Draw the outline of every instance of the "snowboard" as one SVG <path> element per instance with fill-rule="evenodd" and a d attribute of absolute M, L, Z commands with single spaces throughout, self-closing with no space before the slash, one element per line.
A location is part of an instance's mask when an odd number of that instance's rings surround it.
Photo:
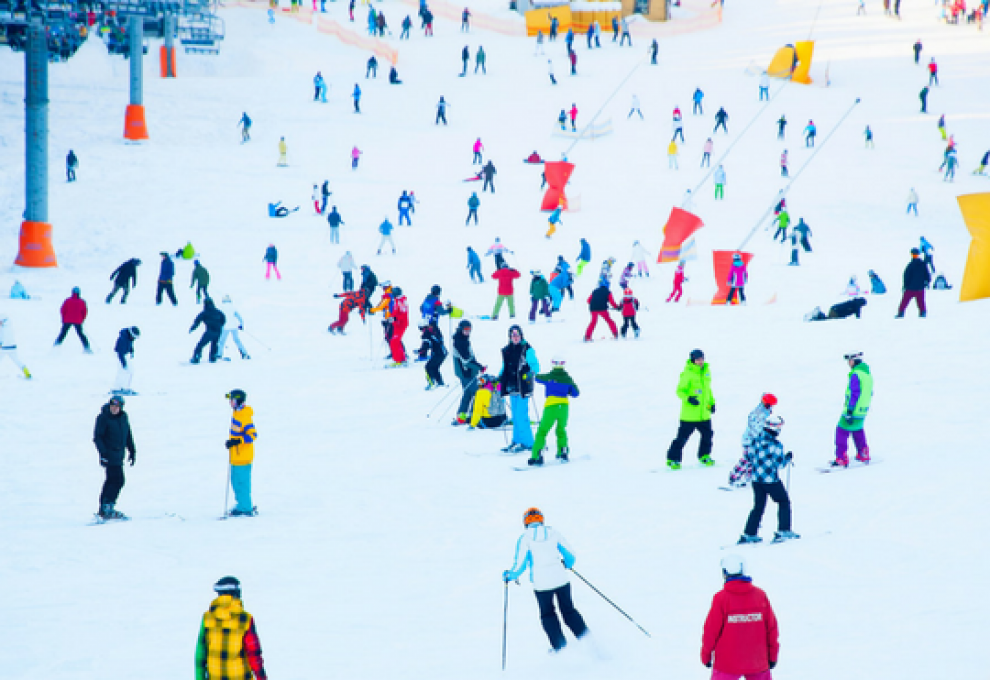
<path fill-rule="evenodd" d="M 833 467 L 829 466 L 821 467 L 816 467 L 815 470 L 820 473 L 826 474 L 830 473 L 841 472 L 870 467 L 874 466 L 883 462 L 882 459 L 873 458 L 869 463 L 863 463 L 855 460 L 851 460 L 848 467 Z"/>
<path fill-rule="evenodd" d="M 566 463 L 555 458 L 551 459 L 545 458 L 545 461 L 543 465 L 512 466 L 515 471 L 527 471 L 566 466 L 579 462 L 583 462 L 591 459 L 591 455 L 583 455 L 581 456 L 571 457 Z"/>
<path fill-rule="evenodd" d="M 672 470 L 665 466 L 661 468 L 650 469 L 650 473 L 677 473 L 689 471 L 711 469 L 721 467 L 720 461 L 714 461 L 714 464 L 710 466 L 704 466 L 699 463 L 683 464 L 679 470 Z"/>
<path fill-rule="evenodd" d="M 819 532 L 812 534 L 803 534 L 796 538 L 780 540 L 781 541 L 769 540 L 763 541 L 756 543 L 743 543 L 745 544 L 734 543 L 720 546 L 720 550 L 726 550 L 736 548 L 748 548 L 753 547 L 781 545 L 787 543 L 791 543 L 798 540 L 805 540 L 823 537 L 832 533 L 829 529 L 826 531 Z"/>

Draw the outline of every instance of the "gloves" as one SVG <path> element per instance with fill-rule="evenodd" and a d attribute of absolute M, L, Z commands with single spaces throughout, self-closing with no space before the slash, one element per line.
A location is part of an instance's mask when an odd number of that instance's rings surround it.
<path fill-rule="evenodd" d="M 792 461 L 793 457 L 793 452 L 789 451 L 784 456 L 785 460 L 789 463 Z"/>
<path fill-rule="evenodd" d="M 713 415 L 716 411 L 716 405 L 713 403 L 710 408 L 711 413 L 713 413 Z"/>
<path fill-rule="evenodd" d="M 510 572 L 508 570 L 504 571 L 502 576 L 505 583 L 507 583 L 511 580 L 511 576 Z"/>
<path fill-rule="evenodd" d="M 713 663 L 712 661 L 708 661 L 708 662 L 704 664 L 706 668 L 712 668 Z"/>
<path fill-rule="evenodd" d="M 699 400 L 696 397 L 692 396 L 687 399 L 688 403 L 692 405 L 693 406 L 699 406 L 700 404 Z"/>
<path fill-rule="evenodd" d="M 225 445 L 227 449 L 234 448 L 240 444 L 240 440 L 232 438 L 226 440 Z"/>
<path fill-rule="evenodd" d="M 102 467 L 106 467 L 108 465 L 108 461 L 106 457 L 105 456 L 101 454 L 100 457 L 100 464 Z"/>
<path fill-rule="evenodd" d="M 243 331 L 244 329 L 243 325 L 239 325 L 238 329 Z"/>
<path fill-rule="evenodd" d="M 848 419 L 852 419 L 853 417 L 853 412 L 851 409 L 847 409 L 845 413 L 845 418 Z"/>
<path fill-rule="evenodd" d="M 129 456 L 128 457 L 128 461 L 132 468 L 136 461 L 136 456 L 134 452 L 131 452 Z"/>
<path fill-rule="evenodd" d="M 769 669 L 771 670 L 775 668 L 777 664 L 777 662 L 775 661 L 769 661 Z"/>

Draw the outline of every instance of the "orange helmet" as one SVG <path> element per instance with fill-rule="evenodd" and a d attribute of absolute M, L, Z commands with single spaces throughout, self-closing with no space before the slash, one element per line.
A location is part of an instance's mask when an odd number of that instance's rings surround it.
<path fill-rule="evenodd" d="M 524 525 L 528 527 L 530 524 L 537 523 L 544 523 L 544 517 L 541 510 L 535 507 L 531 507 L 524 513 Z"/>

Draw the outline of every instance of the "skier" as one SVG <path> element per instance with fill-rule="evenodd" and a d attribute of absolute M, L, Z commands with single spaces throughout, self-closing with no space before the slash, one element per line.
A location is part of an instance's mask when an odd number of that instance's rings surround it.
<path fill-rule="evenodd" d="M 789 178 L 788 167 L 788 153 L 786 149 L 781 153 L 780 162 L 781 176 L 785 178 Z"/>
<path fill-rule="evenodd" d="M 362 92 L 358 84 L 359 83 L 355 83 L 354 88 L 351 95 L 353 100 L 354 110 L 355 113 L 361 113 L 360 106 L 360 100 Z"/>
<path fill-rule="evenodd" d="M 107 304 L 111 303 L 118 290 L 123 290 L 121 304 L 125 304 L 128 295 L 132 287 L 136 287 L 137 279 L 137 267 L 141 264 L 141 260 L 136 258 L 132 258 L 120 265 L 109 277 L 114 283 L 113 289 L 106 299 Z"/>
<path fill-rule="evenodd" d="M 559 25 L 559 19 L 556 17 L 551 17 L 550 30 L 549 28 L 548 41 L 555 41 L 558 35 Z"/>
<path fill-rule="evenodd" d="M 557 83 L 554 73 L 553 64 L 553 60 L 548 58 L 547 63 L 548 61 L 548 74 L 552 85 L 556 85 Z"/>
<path fill-rule="evenodd" d="M 489 249 L 486 253 L 486 256 L 490 255 L 494 255 L 495 263 L 497 269 L 507 266 L 504 258 L 504 254 L 513 252 L 505 247 L 500 241 L 500 238 L 496 237 L 494 244 Z"/>
<path fill-rule="evenodd" d="M 482 152 L 484 149 L 484 147 L 479 136 L 473 145 L 472 149 L 473 151 L 473 156 L 472 165 L 476 164 L 483 165 Z"/>
<path fill-rule="evenodd" d="M 867 125 L 864 132 L 865 140 L 865 148 L 873 149 L 875 148 L 873 131 L 871 129 L 869 125 Z"/>
<path fill-rule="evenodd" d="M 352 170 L 357 170 L 360 158 L 363 153 L 356 145 L 352 148 L 351 155 Z"/>
<path fill-rule="evenodd" d="M 658 43 L 655 37 L 652 42 L 650 47 L 650 51 L 651 65 L 657 65 Z"/>
<path fill-rule="evenodd" d="M 398 221 L 398 225 L 402 227 L 403 219 L 405 219 L 407 226 L 411 226 L 410 212 L 413 208 L 413 204 L 408 192 L 404 190 L 401 196 L 398 200 L 398 210 L 399 214 Z"/>
<path fill-rule="evenodd" d="M 76 181 L 76 170 L 78 167 L 78 159 L 71 148 L 66 158 L 66 166 L 67 182 L 72 182 Z"/>
<path fill-rule="evenodd" d="M 239 389 L 234 389 L 226 395 L 230 406 L 233 410 L 231 420 L 229 435 L 225 445 L 229 452 L 230 480 L 235 496 L 236 506 L 227 513 L 231 516 L 252 516 L 257 514 L 257 507 L 252 504 L 251 495 L 251 473 L 254 456 L 254 442 L 258 436 L 253 420 L 253 409 L 246 404 L 246 393 Z"/>
<path fill-rule="evenodd" d="M 377 250 L 377 255 L 381 255 L 381 248 L 387 244 L 391 244 L 392 252 L 394 255 L 396 252 L 395 244 L 391 234 L 394 228 L 386 216 L 378 230 L 382 237 Z"/>
<path fill-rule="evenodd" d="M 315 95 L 313 101 L 321 101 L 326 104 L 326 84 L 321 72 L 318 71 L 314 78 Z"/>
<path fill-rule="evenodd" d="M 477 376 L 488 368 L 484 366 L 475 358 L 470 342 L 471 322 L 463 318 L 459 323 L 453 338 L 453 359 L 455 375 L 461 382 L 462 394 L 456 417 L 452 424 L 460 425 L 468 423 L 468 410 L 477 388 Z"/>
<path fill-rule="evenodd" d="M 635 265 L 633 262 L 629 262 L 623 269 L 619 279 L 619 287 L 623 289 L 627 287 L 629 280 L 634 276 Z"/>
<path fill-rule="evenodd" d="M 547 317 L 548 321 L 551 317 L 552 313 L 549 301 L 550 297 L 550 287 L 547 281 L 543 276 L 540 270 L 535 270 L 531 272 L 532 278 L 530 286 L 531 307 L 529 314 L 529 320 L 531 324 L 535 323 L 536 315 L 539 307 L 539 313 Z"/>
<path fill-rule="evenodd" d="M 777 406 L 778 400 L 772 393 L 765 393 L 761 396 L 760 403 L 749 413 L 747 420 L 747 427 L 742 437 L 742 445 L 744 456 L 747 448 L 751 446 L 762 434 L 767 420 L 772 414 L 773 407 Z"/>
<path fill-rule="evenodd" d="M 636 264 L 638 277 L 649 276 L 649 269 L 647 264 L 647 260 L 653 257 L 637 239 L 633 244 L 631 258 Z"/>
<path fill-rule="evenodd" d="M 394 291 L 390 281 L 384 281 L 382 284 L 382 295 L 377 305 L 369 308 L 368 313 L 372 315 L 378 312 L 382 312 L 383 316 L 382 324 L 383 330 L 383 339 L 387 344 L 391 339 L 394 328 L 393 324 L 394 320 L 392 317 L 393 309 Z M 391 359 L 391 347 L 388 356 Z"/>
<path fill-rule="evenodd" d="M 483 193 L 486 189 L 490 189 L 492 193 L 495 193 L 493 178 L 497 172 L 496 169 L 491 160 L 489 160 L 483 167 L 481 173 L 484 180 L 482 189 Z"/>
<path fill-rule="evenodd" d="M 435 126 L 442 120 L 445 126 L 447 125 L 446 112 L 448 105 L 443 96 L 441 96 L 437 105 L 437 112 L 435 122 Z M 465 70 L 466 68 L 466 61 L 465 63 Z"/>
<path fill-rule="evenodd" d="M 699 462 L 704 466 L 709 467 L 714 465 L 711 455 L 713 434 L 711 419 L 717 408 L 711 387 L 711 373 L 709 364 L 705 360 L 704 353 L 699 349 L 694 349 L 691 353 L 679 380 L 676 393 L 682 402 L 678 431 L 667 452 L 667 467 L 672 470 L 680 470 L 683 448 L 693 432 L 697 430 L 701 437 L 698 453 Z"/>
<path fill-rule="evenodd" d="M 512 441 L 504 448 L 502 452 L 519 452 L 532 449 L 534 440 L 529 418 L 529 398 L 535 389 L 534 376 L 539 373 L 540 368 L 535 349 L 523 338 L 523 332 L 520 326 L 514 324 L 508 329 L 509 343 L 501 349 L 503 363 L 499 377 L 500 393 L 503 397 L 509 396 L 510 400 L 513 428 Z"/>
<path fill-rule="evenodd" d="M 806 147 L 814 147 L 816 132 L 817 134 L 817 129 L 812 120 L 810 120 L 804 131 L 805 133 L 805 137 Z"/>
<path fill-rule="evenodd" d="M 391 367 L 398 367 L 408 365 L 405 349 L 402 342 L 402 338 L 409 325 L 408 309 L 408 302 L 401 288 L 397 286 L 392 291 L 391 317 L 392 327 L 389 343 L 393 363 Z"/>
<path fill-rule="evenodd" d="M 440 367 L 446 359 L 447 351 L 444 345 L 443 336 L 436 323 L 425 318 L 420 321 L 419 326 L 423 343 L 418 351 L 418 361 L 427 360 L 425 371 L 427 382 L 426 390 L 446 386 L 440 372 Z"/>
<path fill-rule="evenodd" d="M 716 115 L 716 123 L 713 132 L 713 134 L 717 133 L 718 128 L 722 127 L 723 131 L 727 134 L 727 125 L 728 115 L 724 108 L 720 108 Z"/>
<path fill-rule="evenodd" d="M 710 167 L 710 160 L 711 154 L 713 150 L 713 140 L 710 138 L 708 138 L 705 143 L 703 149 L 703 154 L 701 162 L 700 167 Z"/>
<path fill-rule="evenodd" d="M 920 248 L 925 265 L 930 269 L 932 274 L 934 274 L 936 270 L 933 261 L 933 247 L 923 235 L 920 239 Z"/>
<path fill-rule="evenodd" d="M 623 319 L 623 324 L 620 332 L 622 337 L 625 338 L 630 325 L 633 329 L 635 338 L 639 338 L 640 333 L 640 329 L 636 321 L 636 314 L 639 308 L 639 301 L 633 294 L 632 290 L 625 286 L 623 293 L 623 297 L 621 303 L 621 311 Z"/>
<path fill-rule="evenodd" d="M 329 198 L 332 193 L 329 187 L 329 180 L 325 180 L 322 185 L 320 191 L 321 202 L 317 211 L 319 215 L 326 213 L 326 208 Z"/>
<path fill-rule="evenodd" d="M 469 211 L 465 223 L 466 227 L 468 224 L 473 216 L 476 226 L 478 223 L 478 219 L 477 210 L 480 205 L 480 200 L 478 197 L 476 192 L 473 192 L 467 203 L 469 208 Z"/>
<path fill-rule="evenodd" d="M 567 115 L 566 110 L 562 109 L 557 119 L 560 126 L 561 131 L 566 131 L 566 125 Z"/>
<path fill-rule="evenodd" d="M 327 217 L 329 234 L 331 243 L 340 244 L 339 227 L 344 224 L 341 216 L 336 206 L 332 206 L 331 210 Z M 351 268 L 353 268 L 353 259 L 351 262 Z"/>
<path fill-rule="evenodd" d="M 723 165 L 719 165 L 713 173 L 713 181 L 715 185 L 715 200 L 724 200 L 724 186 L 726 182 L 726 174 Z"/>
<path fill-rule="evenodd" d="M 449 315 L 453 309 L 449 303 L 445 304 L 439 299 L 442 292 L 441 286 L 435 284 L 431 288 L 430 294 L 425 297 L 423 302 L 420 307 L 420 311 L 422 318 L 432 325 L 436 326 L 439 321 L 439 317 L 445 315 Z"/>
<path fill-rule="evenodd" d="M 929 92 L 929 86 L 925 85 L 922 89 L 919 94 L 919 98 L 921 102 L 921 113 L 927 113 L 927 99 Z"/>
<path fill-rule="evenodd" d="M 796 229 L 793 229 L 790 237 L 791 247 L 791 259 L 787 266 L 799 266 L 799 251 L 800 237 Z"/>
<path fill-rule="evenodd" d="M 776 241 L 778 236 L 780 236 L 782 244 L 785 243 L 787 236 L 787 231 L 790 221 L 790 215 L 784 208 L 776 217 L 772 222 L 777 224 L 777 229 L 772 240 Z"/>
<path fill-rule="evenodd" d="M 768 495 L 778 506 L 778 529 L 772 542 L 780 542 L 800 537 L 791 530 L 791 508 L 787 491 L 779 476 L 779 471 L 791 463 L 792 452 L 784 453 L 782 444 L 777 440 L 784 422 L 781 416 L 766 416 L 761 432 L 751 439 L 750 443 L 744 447 L 744 455 L 730 473 L 729 484 L 738 485 L 746 479 L 751 479 L 754 496 L 754 505 L 738 544 L 757 543 L 763 541 L 757 534 L 766 505 Z"/>
<path fill-rule="evenodd" d="M 378 63 L 375 55 L 374 54 L 367 60 L 366 71 L 366 79 L 370 77 L 377 78 L 377 69 Z"/>
<path fill-rule="evenodd" d="M 579 254 L 576 260 L 576 273 L 579 277 L 583 272 L 584 267 L 590 262 L 592 255 L 590 245 L 585 238 L 581 238 L 580 241 L 581 246 Z"/>
<path fill-rule="evenodd" d="M 904 271 L 903 278 L 903 292 L 901 301 L 898 308 L 896 318 L 903 318 L 906 309 L 911 300 L 915 301 L 918 307 L 920 317 L 926 318 L 925 292 L 931 281 L 928 266 L 920 259 L 921 251 L 917 248 L 911 248 L 911 259 Z"/>
<path fill-rule="evenodd" d="M 613 34 L 612 42 L 617 42 L 619 35 L 619 23 L 617 17 L 613 15 L 611 21 L 611 26 Z"/>
<path fill-rule="evenodd" d="M 913 211 L 916 217 L 918 214 L 918 195 L 914 187 L 912 187 L 909 192 L 907 200 L 907 213 L 909 214 Z"/>
<path fill-rule="evenodd" d="M 401 24 L 402 30 L 400 34 L 400 40 L 409 39 L 410 35 L 410 31 L 413 23 L 409 15 L 407 15 L 403 20 Z"/>
<path fill-rule="evenodd" d="M 487 75 L 486 64 L 486 54 L 484 51 L 482 46 L 479 46 L 475 56 L 475 68 L 474 73 L 477 74 L 479 67 L 482 71 L 483 75 Z"/>
<path fill-rule="evenodd" d="M 684 260 L 680 260 L 676 269 L 673 281 L 673 288 L 671 293 L 665 302 L 679 302 L 680 299 L 683 293 L 683 283 L 687 281 L 684 270 L 686 264 Z"/>
<path fill-rule="evenodd" d="M 461 53 L 462 64 L 463 66 L 462 72 L 459 76 L 463 77 L 466 75 L 468 64 L 470 57 L 470 52 L 468 46 L 464 46 Z"/>
<path fill-rule="evenodd" d="M 250 130 L 252 122 L 248 115 L 244 112 L 241 119 L 239 120 L 238 124 L 241 128 L 242 132 L 242 144 L 250 140 Z"/>
<path fill-rule="evenodd" d="M 527 465 L 544 465 L 543 453 L 547 437 L 551 429 L 555 429 L 557 448 L 556 458 L 565 464 L 569 459 L 569 442 L 566 429 L 569 416 L 569 398 L 581 396 L 578 387 L 566 370 L 566 362 L 562 355 L 557 354 L 553 357 L 551 372 L 536 375 L 536 382 L 543 385 L 545 390 L 545 398 L 544 409 L 532 448 L 532 457 L 527 461 Z"/>
<path fill-rule="evenodd" d="M 177 300 L 174 291 L 173 281 L 174 273 L 174 264 L 169 254 L 163 251 L 159 253 L 162 258 L 158 280 L 156 294 L 156 305 L 161 305 L 163 293 L 166 294 L 174 306 L 177 306 Z"/>
<path fill-rule="evenodd" d="M 281 278 L 280 272 L 277 266 L 278 252 L 274 244 L 270 243 L 266 250 L 263 260 L 266 264 L 266 280 L 270 279 L 270 275 L 273 269 L 274 270 L 279 281 Z"/>
<path fill-rule="evenodd" d="M 920 55 L 922 51 L 923 47 L 920 38 L 913 46 L 914 58 L 915 64 L 918 65 L 920 61 Z"/>
<path fill-rule="evenodd" d="M 611 318 L 608 312 L 609 308 L 619 312 L 620 308 L 610 293 L 607 280 L 599 283 L 598 287 L 592 292 L 588 299 L 589 309 L 591 313 L 591 320 L 585 334 L 584 341 L 590 343 L 599 318 L 604 319 L 608 326 L 614 339 L 618 339 L 618 330 L 615 323 Z"/>
<path fill-rule="evenodd" d="M 668 168 L 676 170 L 679 169 L 677 160 L 678 154 L 678 150 L 677 143 L 673 140 L 669 143 L 667 152 L 668 158 Z"/>
<path fill-rule="evenodd" d="M 759 87 L 759 100 L 762 101 L 765 99 L 769 102 L 769 77 L 768 72 L 764 70 L 760 76 Z"/>
<path fill-rule="evenodd" d="M 21 371 L 26 379 L 31 379 L 32 376 L 27 367 L 20 362 L 17 352 L 17 348 L 12 321 L 9 317 L 0 314 L 0 364 L 2 361 L 3 357 L 8 357 Z"/>
<path fill-rule="evenodd" d="M 744 288 L 748 280 L 748 275 L 747 268 L 740 253 L 734 253 L 728 277 L 728 284 L 730 288 L 726 301 L 726 305 L 731 305 L 735 299 L 737 292 L 739 297 L 739 304 L 745 305 L 746 303 Z"/>
<path fill-rule="evenodd" d="M 577 61 L 577 54 L 574 50 L 569 48 L 568 54 L 568 58 L 570 63 L 571 69 L 570 75 L 574 76 L 577 75 L 576 67 Z"/>
<path fill-rule="evenodd" d="M 805 222 L 803 218 L 799 218 L 798 224 L 793 227 L 793 233 L 799 236 L 801 245 L 805 252 L 812 252 L 812 249 L 810 245 L 809 237 L 812 233 L 809 226 Z"/>
<path fill-rule="evenodd" d="M 362 276 L 360 287 L 360 289 L 364 292 L 367 305 L 370 306 L 370 301 L 379 283 L 377 277 L 371 269 L 366 265 L 362 265 L 360 269 Z"/>
<path fill-rule="evenodd" d="M 629 114 L 627 115 L 627 119 L 632 117 L 633 113 L 637 113 L 642 121 L 643 115 L 640 109 L 640 100 L 637 94 L 633 94 L 632 96 Z"/>
<path fill-rule="evenodd" d="M 703 115 L 703 108 L 702 103 L 704 95 L 703 91 L 699 88 L 696 89 L 692 96 L 693 104 L 693 115 Z"/>
<path fill-rule="evenodd" d="M 124 471 L 125 451 L 129 454 L 125 457 L 132 467 L 136 460 L 136 449 L 127 413 L 123 409 L 125 399 L 119 395 L 113 395 L 102 408 L 95 422 L 93 441 L 98 451 L 100 463 L 105 470 L 105 479 L 100 496 L 100 507 L 97 515 L 103 520 L 125 520 L 130 518 L 114 508 L 125 482 Z"/>
<path fill-rule="evenodd" d="M 60 346 L 64 340 L 70 328 L 74 328 L 81 341 L 85 353 L 92 354 L 89 342 L 83 331 L 82 326 L 88 314 L 88 309 L 86 303 L 81 297 L 81 292 L 78 287 L 74 287 L 69 298 L 64 301 L 60 310 L 62 324 L 60 332 L 53 346 Z"/>
<path fill-rule="evenodd" d="M 871 269 L 868 273 L 871 285 L 871 293 L 875 295 L 884 294 L 887 292 L 886 286 L 884 284 L 877 274 Z"/>
<path fill-rule="evenodd" d="M 954 147 L 946 152 L 945 158 L 946 172 L 943 181 L 954 181 L 955 170 L 958 164 L 957 153 Z"/>
<path fill-rule="evenodd" d="M 783 114 L 777 122 L 778 129 L 777 140 L 783 140 L 785 136 L 785 129 L 788 122 Z"/>
<path fill-rule="evenodd" d="M 571 122 L 572 130 L 576 132 L 576 118 L 578 114 L 578 110 L 575 103 L 572 103 L 572 107 L 568 112 L 569 117 Z"/>
<path fill-rule="evenodd" d="M 714 665 L 712 680 L 734 679 L 744 676 L 753 680 L 770 680 L 770 671 L 776 667 L 779 649 L 777 619 L 764 591 L 752 585 L 750 577 L 745 574 L 745 564 L 740 556 L 728 555 L 720 561 L 725 584 L 722 590 L 715 595 L 704 625 L 701 655 L 701 663 L 711 669 Z"/>
<path fill-rule="evenodd" d="M 516 270 L 508 265 L 503 261 L 501 265 L 490 277 L 498 281 L 497 296 L 492 315 L 492 320 L 497 320 L 500 309 L 504 302 L 508 304 L 510 319 L 515 317 L 514 290 L 514 286 L 513 281 L 521 277 L 521 274 Z"/>
<path fill-rule="evenodd" d="M 276 167 L 287 167 L 287 146 L 284 137 L 281 137 L 278 145 L 279 155 L 279 159 Z"/>
<path fill-rule="evenodd" d="M 626 17 L 623 17 L 620 22 L 621 28 L 621 36 L 619 46 L 622 46 L 628 41 L 630 47 L 632 47 L 632 42 L 628 22 Z"/>
<path fill-rule="evenodd" d="M 932 84 L 939 85 L 938 76 L 938 67 L 936 62 L 934 58 L 932 58 L 928 66 L 930 77 L 928 85 L 931 86 Z"/>
<path fill-rule="evenodd" d="M 339 318 L 327 328 L 331 334 L 338 333 L 344 336 L 344 329 L 349 319 L 350 312 L 355 309 L 359 311 L 362 321 L 365 322 L 365 316 L 367 304 L 364 288 L 356 292 L 352 291 L 346 291 L 340 294 L 335 294 L 334 298 L 344 298 L 339 307 Z"/>
<path fill-rule="evenodd" d="M 529 508 L 523 516 L 525 531 L 517 541 L 514 566 L 503 573 L 503 579 L 506 583 L 518 579 L 529 567 L 531 580 L 540 611 L 541 623 L 555 652 L 562 650 L 567 644 L 554 605 L 554 599 L 565 623 L 578 640 L 588 633 L 586 624 L 577 609 L 573 605 L 569 580 L 566 571 L 574 565 L 576 558 L 562 535 L 554 529 L 544 526 L 544 516 L 538 508 Z"/>
<path fill-rule="evenodd" d="M 942 140 L 945 141 L 947 140 L 947 134 L 945 124 L 945 116 L 946 115 L 942 114 L 939 119 L 937 123 L 937 127 L 941 135 Z"/>
<path fill-rule="evenodd" d="M 131 390 L 131 386 L 133 378 L 133 368 L 128 362 L 128 356 L 133 360 L 134 354 L 133 342 L 140 336 L 140 330 L 136 327 L 122 328 L 115 344 L 114 349 L 120 363 L 112 393 L 120 395 L 132 395 L 136 393 Z"/>
<path fill-rule="evenodd" d="M 829 466 L 846 468 L 849 464 L 847 453 L 848 439 L 851 432 L 857 452 L 856 460 L 864 464 L 870 463 L 870 455 L 865 433 L 864 424 L 873 396 L 873 379 L 868 366 L 862 361 L 863 352 L 854 352 L 843 355 L 850 368 L 843 413 L 840 417 L 835 434 L 836 458 Z"/>
<path fill-rule="evenodd" d="M 209 272 L 201 264 L 198 259 L 194 261 L 194 267 L 191 278 L 190 289 L 195 286 L 196 301 L 198 305 L 203 297 L 209 297 L 208 290 L 210 279 Z"/>
<path fill-rule="evenodd" d="M 468 256 L 467 268 L 469 271 L 469 277 L 473 283 L 477 277 L 477 283 L 484 283 L 484 279 L 481 270 L 481 262 L 479 257 L 475 251 L 469 245 L 467 248 L 467 258 Z"/>
<path fill-rule="evenodd" d="M 206 345 L 210 345 L 209 361 L 215 364 L 219 355 L 219 339 L 226 323 L 226 319 L 223 313 L 217 309 L 212 299 L 207 297 L 203 303 L 203 309 L 196 317 L 188 333 L 193 333 L 200 324 L 204 324 L 204 332 L 194 349 L 190 363 L 195 364 L 200 363 L 202 352 Z"/>
<path fill-rule="evenodd" d="M 461 15 L 461 32 L 469 32 L 470 28 L 470 24 L 469 20 L 471 15 L 471 13 L 468 8 L 464 8 Z"/>
<path fill-rule="evenodd" d="M 546 238 L 551 238 L 556 231 L 558 225 L 562 225 L 561 215 L 564 208 L 564 201 L 562 197 L 561 200 L 557 207 L 552 211 L 548 217 L 548 230 L 546 234 Z"/>

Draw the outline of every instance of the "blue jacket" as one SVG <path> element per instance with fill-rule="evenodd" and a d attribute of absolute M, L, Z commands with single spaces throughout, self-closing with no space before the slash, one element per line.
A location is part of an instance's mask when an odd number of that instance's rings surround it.
<path fill-rule="evenodd" d="M 174 276 L 174 264 L 170 257 L 166 255 L 162 261 L 159 276 L 159 281 L 166 282 L 171 282 Z"/>
<path fill-rule="evenodd" d="M 386 236 L 390 235 L 393 230 L 393 226 L 388 219 L 385 219 L 378 229 L 380 233 Z"/>
<path fill-rule="evenodd" d="M 468 247 L 468 266 L 474 268 L 480 268 L 481 264 L 480 259 L 476 252 L 472 248 Z"/>
<path fill-rule="evenodd" d="M 592 255 L 590 244 L 583 237 L 580 241 L 581 247 L 579 255 L 577 259 L 582 260 L 586 262 L 590 262 Z"/>
<path fill-rule="evenodd" d="M 413 205 L 411 198 L 407 194 L 403 194 L 398 201 L 398 209 L 404 212 L 408 211 Z"/>

